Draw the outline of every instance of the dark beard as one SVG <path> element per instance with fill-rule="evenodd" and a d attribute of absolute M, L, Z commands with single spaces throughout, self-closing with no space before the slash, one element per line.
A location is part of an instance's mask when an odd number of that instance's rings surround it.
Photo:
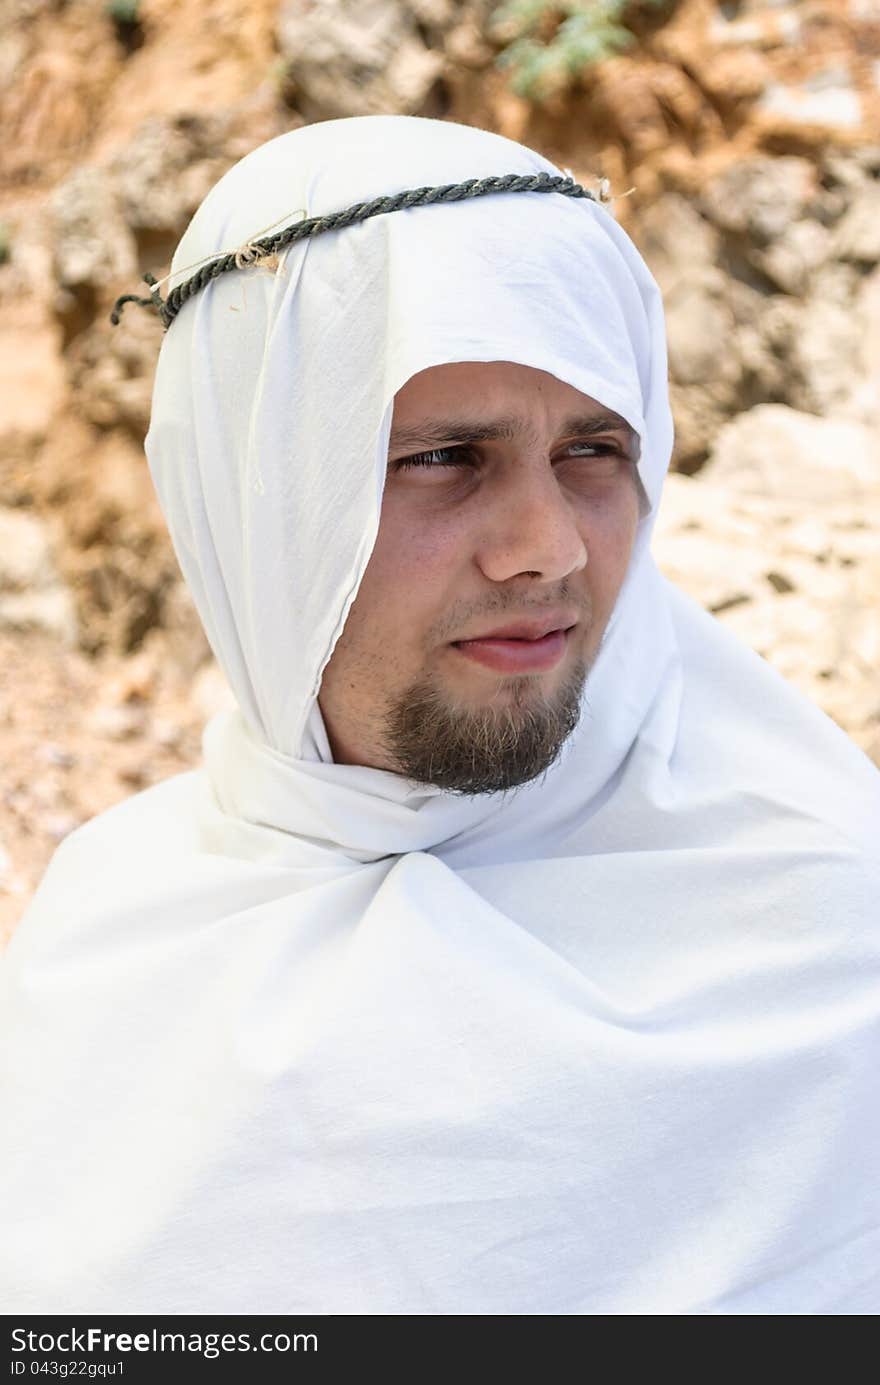
<path fill-rule="evenodd" d="M 415 782 L 429 784 L 460 795 L 489 794 L 518 787 L 538 777 L 553 765 L 578 723 L 588 666 L 581 660 L 550 698 L 535 692 L 532 678 L 515 676 L 501 680 L 512 685 L 502 705 L 493 705 L 475 710 L 448 702 L 429 679 L 418 682 L 392 703 L 384 721 L 384 747 L 396 763 L 396 771 Z"/>

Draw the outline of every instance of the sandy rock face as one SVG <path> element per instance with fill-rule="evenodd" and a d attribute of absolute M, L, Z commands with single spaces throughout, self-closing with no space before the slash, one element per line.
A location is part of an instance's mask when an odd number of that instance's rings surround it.
<path fill-rule="evenodd" d="M 830 153 L 817 163 L 802 157 L 752 156 L 728 167 L 690 199 L 671 192 L 658 197 L 632 231 L 663 292 L 669 348 L 670 388 L 676 419 L 675 469 L 693 474 L 705 465 L 720 428 L 762 402 L 784 404 L 802 412 L 848 418 L 871 427 L 880 415 L 880 295 L 875 212 L 880 160 L 869 150 Z"/>
<path fill-rule="evenodd" d="M 744 238 L 744 255 L 760 268 L 761 250 L 777 241 L 795 224 L 806 216 L 816 215 L 822 205 L 816 171 L 812 162 L 804 158 L 758 156 L 733 165 L 709 183 L 702 196 L 702 211 L 721 231 Z"/>
<path fill-rule="evenodd" d="M 829 505 L 846 504 L 866 515 L 880 494 L 880 431 L 845 419 L 816 416 L 776 404 L 762 404 L 736 418 L 722 428 L 716 438 L 709 461 L 700 473 L 700 480 L 760 500 L 788 503 L 790 510 L 799 509 L 821 514 Z"/>
<path fill-rule="evenodd" d="M 419 7 L 396 0 L 366 0 L 355 9 L 345 0 L 289 0 L 281 6 L 278 22 L 278 42 L 287 65 L 286 74 L 301 110 L 309 120 L 379 113 L 424 114 L 424 106 L 445 65 L 442 54 L 425 41 L 434 29 L 438 35 L 451 23 L 453 7 L 439 3 Z"/>
<path fill-rule="evenodd" d="M 880 763 L 880 549 L 875 536 L 880 511 L 880 456 L 876 432 L 846 420 L 819 418 L 776 405 L 760 405 L 726 426 L 719 434 L 709 462 L 695 478 L 675 474 L 667 480 L 653 548 L 660 568 L 843 726 L 868 755 Z"/>
<path fill-rule="evenodd" d="M 210 189 L 228 169 L 235 156 L 235 134 L 230 113 L 215 108 L 209 112 L 187 115 L 151 116 L 144 120 L 131 138 L 108 162 L 108 172 L 113 184 L 116 202 L 128 228 L 139 238 L 155 237 L 157 250 L 162 246 L 161 237 L 177 237 Z"/>
<path fill-rule="evenodd" d="M 32 450 L 44 442 L 66 397 L 66 374 L 60 352 L 59 331 L 41 305 L 22 298 L 7 304 L 0 327 L 0 453 L 7 454 L 14 449 Z"/>
<path fill-rule="evenodd" d="M 42 630 L 54 636 L 66 647 L 75 645 L 78 633 L 74 604 L 71 595 L 59 578 L 52 553 L 52 545 L 45 526 L 36 517 L 23 511 L 0 509 L 0 628 L 8 630 Z"/>
<path fill-rule="evenodd" d="M 113 179 L 101 168 L 83 167 L 74 172 L 55 191 L 51 204 L 56 243 L 55 268 L 58 286 L 73 290 L 86 286 L 99 287 L 135 273 L 137 262 L 134 240 L 117 204 Z"/>

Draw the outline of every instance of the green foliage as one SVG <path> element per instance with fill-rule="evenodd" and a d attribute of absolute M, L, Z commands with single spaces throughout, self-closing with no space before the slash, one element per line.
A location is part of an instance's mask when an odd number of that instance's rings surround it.
<path fill-rule="evenodd" d="M 565 88 L 572 77 L 589 66 L 626 49 L 634 40 L 633 33 L 620 21 L 633 0 L 505 0 L 490 16 L 491 28 L 510 35 L 510 40 L 496 60 L 498 66 L 512 69 L 511 85 L 515 93 L 535 101 Z M 669 0 L 641 0 L 641 4 L 656 7 L 667 4 Z"/>
<path fill-rule="evenodd" d="M 106 0 L 105 11 L 117 26 L 124 28 L 131 28 L 140 23 L 139 0 Z"/>

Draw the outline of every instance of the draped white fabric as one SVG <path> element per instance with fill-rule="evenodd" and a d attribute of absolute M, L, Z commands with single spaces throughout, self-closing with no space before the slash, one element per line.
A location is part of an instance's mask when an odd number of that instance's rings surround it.
<path fill-rule="evenodd" d="M 862 1314 L 880 1309 L 879 1034 L 880 775 L 836 727 L 657 573 L 648 545 L 673 442 L 660 292 L 634 245 L 603 206 L 554 194 L 512 193 L 388 214 L 288 249 L 279 274 L 254 269 L 223 275 L 184 306 L 162 342 L 146 453 L 182 569 L 240 708 L 207 724 L 203 766 L 131 797 L 63 841 L 3 959 L 0 1298 L 5 1311 L 419 1314 Z M 497 360 L 538 367 L 618 411 L 641 436 L 640 473 L 651 504 L 587 689 L 581 722 L 548 775 L 512 793 L 462 798 L 372 767 L 334 764 L 315 696 L 376 540 L 394 393 L 416 372 L 443 362 Z M 411 117 L 369 117 L 311 125 L 269 142 L 236 165 L 209 194 L 175 252 L 174 271 L 244 242 L 281 217 L 322 214 L 386 192 L 492 174 L 559 170 L 534 152 L 487 132 Z"/>

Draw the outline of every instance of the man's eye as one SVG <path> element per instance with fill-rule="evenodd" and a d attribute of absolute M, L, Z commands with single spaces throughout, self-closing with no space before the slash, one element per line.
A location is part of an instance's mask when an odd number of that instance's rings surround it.
<path fill-rule="evenodd" d="M 590 474 L 599 477 L 616 474 L 624 456 L 619 447 L 612 444 L 588 442 L 576 443 L 570 445 L 566 451 L 576 459 L 581 458 L 594 464 L 590 469 Z"/>
<path fill-rule="evenodd" d="M 420 468 L 451 468 L 474 465 L 473 449 L 464 445 L 450 445 L 425 451 L 397 461 L 394 465 L 396 470 Z M 566 449 L 566 453 L 577 458 L 584 457 L 588 460 L 605 461 L 607 471 L 608 464 L 620 459 L 622 455 L 618 447 L 612 444 L 585 441 L 570 443 Z"/>
<path fill-rule="evenodd" d="M 586 449 L 589 451 L 594 452 L 599 456 L 618 455 L 618 449 L 614 446 L 610 444 L 600 443 L 585 443 L 574 443 L 570 445 L 569 450 L 576 449 Z M 576 455 L 584 455 L 580 450 Z"/>
<path fill-rule="evenodd" d="M 420 467 L 449 467 L 463 464 L 466 460 L 467 448 L 459 446 L 448 446 L 430 450 L 399 460 L 395 464 L 396 470 Z"/>

